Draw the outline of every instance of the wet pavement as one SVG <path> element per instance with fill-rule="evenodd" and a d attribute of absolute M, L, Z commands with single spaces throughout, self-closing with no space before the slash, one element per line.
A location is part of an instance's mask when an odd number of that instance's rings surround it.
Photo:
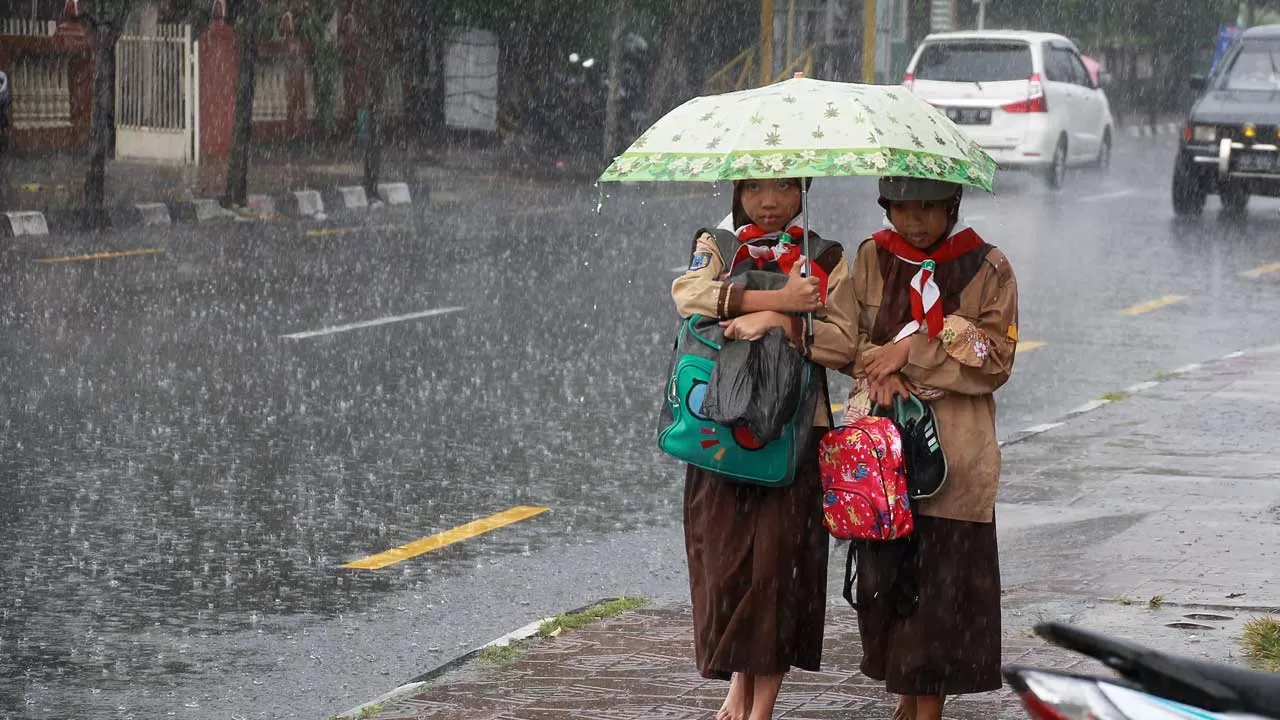
<path fill-rule="evenodd" d="M 519 660 L 500 666 L 472 664 L 427 685 L 425 689 L 380 703 L 370 717 L 375 720 L 564 720 L 711 720 L 723 701 L 727 683 L 702 679 L 692 665 L 693 637 L 688 610 L 662 607 L 632 612 L 559 637 L 536 642 Z M 889 720 L 894 702 L 879 685 L 858 672 L 860 656 L 856 623 L 848 607 L 831 606 L 827 624 L 822 672 L 791 672 L 784 683 L 774 715 L 778 720 Z M 946 718 L 986 720 L 1026 717 L 1012 693 L 1001 692 L 957 698 L 947 704 Z M 1043 646 L 1031 639 L 1015 636 L 1006 641 L 1003 655 L 1021 665 L 1076 671 L 1092 666 L 1090 662 Z"/>
<path fill-rule="evenodd" d="M 524 183 L 460 186 L 425 208 L 384 209 L 361 221 L 243 223 L 13 242 L 0 250 L 0 376 L 0 538 L 0 715 L 16 717 L 318 717 L 351 707 L 517 626 L 606 596 L 635 595 L 676 602 L 687 592 L 679 527 L 680 470 L 653 449 L 654 417 L 674 323 L 668 292 L 694 226 L 718 222 L 728 199 L 709 186 L 613 187 L 600 216 L 593 187 Z M 1280 222 L 1275 201 L 1256 200 L 1246 221 L 1221 218 L 1214 203 L 1200 221 L 1175 222 L 1166 199 L 1172 147 L 1148 138 L 1119 147 L 1111 176 L 1075 174 L 1060 195 L 1033 178 L 1007 177 L 995 197 L 970 197 L 965 208 L 971 222 L 1010 256 L 1021 283 L 1023 348 L 1013 379 L 999 396 L 1002 438 L 1174 368 L 1275 341 Z M 870 181 L 818 182 L 813 195 L 815 227 L 851 245 L 881 225 Z M 519 505 L 550 508 L 538 517 L 375 571 L 345 571 L 340 565 Z M 1001 523 L 1037 527 L 1073 500 L 1048 491 L 1012 502 L 1036 509 L 1001 512 Z M 1087 567 L 1115 559 L 1104 554 L 1062 563 L 1048 530 L 1034 563 L 1064 569 L 1057 591 L 1077 577 L 1104 585 Z M 1082 519 L 1062 532 L 1109 537 L 1139 512 L 1127 508 Z M 1105 592 L 1154 593 L 1155 584 Z M 1023 562 L 1005 568 L 1016 587 Z"/>
<path fill-rule="evenodd" d="M 1166 651 L 1238 663 L 1235 639 L 1247 618 L 1280 609 L 1280 593 L 1273 580 L 1280 544 L 1280 488 L 1273 460 L 1274 430 L 1280 418 L 1280 346 L 1195 369 L 1005 448 L 999 520 L 1003 583 L 1003 662 L 1008 665 L 1097 674 L 1108 672 L 1091 659 L 1044 644 L 1031 631 L 1036 623 L 1052 620 L 1073 622 Z M 699 677 L 693 665 L 691 617 L 686 603 L 630 613 L 556 638 L 527 640 L 528 652 L 517 661 L 499 667 L 475 662 L 381 702 L 376 720 L 479 720 L 666 718 L 670 720 L 711 720 L 723 699 L 728 684 Z M 856 616 L 841 598 L 833 597 L 828 604 L 822 672 L 792 672 L 784 685 L 775 717 L 780 719 L 889 718 L 894 703 L 879 684 L 860 675 Z M 1016 697 L 1008 689 L 949 701 L 944 716 L 958 720 L 1027 717 Z M 833 552 L 830 580 L 834 588 L 842 571 L 842 552 Z"/>

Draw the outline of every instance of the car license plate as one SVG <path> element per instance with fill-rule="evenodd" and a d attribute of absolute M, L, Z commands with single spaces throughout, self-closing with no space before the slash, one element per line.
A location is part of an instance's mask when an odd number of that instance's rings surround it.
<path fill-rule="evenodd" d="M 952 107 L 945 110 L 947 117 L 953 122 L 959 125 L 990 125 L 992 116 L 990 108 L 958 108 Z"/>
<path fill-rule="evenodd" d="M 1244 153 L 1239 156 L 1236 169 L 1243 172 L 1280 172 L 1280 153 L 1270 152 L 1254 152 L 1250 153 Z"/>

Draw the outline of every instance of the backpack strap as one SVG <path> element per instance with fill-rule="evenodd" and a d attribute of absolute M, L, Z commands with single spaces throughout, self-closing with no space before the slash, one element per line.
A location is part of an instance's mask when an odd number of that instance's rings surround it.
<path fill-rule="evenodd" d="M 733 232 L 718 228 L 702 228 L 695 233 L 690 252 L 690 260 L 695 251 L 698 238 L 704 234 L 708 234 L 714 237 L 717 249 L 725 266 L 725 273 L 729 270 L 729 265 L 732 261 L 737 251 L 739 244 L 737 237 Z"/>
<path fill-rule="evenodd" d="M 856 558 L 859 540 L 850 540 L 846 561 L 843 589 L 842 595 L 852 608 L 856 610 L 860 610 L 859 604 L 854 599 L 854 594 L 853 590 L 856 579 Z"/>

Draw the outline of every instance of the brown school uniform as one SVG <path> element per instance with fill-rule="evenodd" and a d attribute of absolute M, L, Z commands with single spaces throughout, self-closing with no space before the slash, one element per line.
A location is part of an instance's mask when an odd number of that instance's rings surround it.
<path fill-rule="evenodd" d="M 1000 472 L 1000 453 L 996 439 L 994 391 L 1008 380 L 1016 353 L 1018 313 L 1016 279 L 1005 255 L 990 246 L 972 257 L 965 256 L 938 266 L 938 275 L 952 270 L 973 275 L 958 291 L 943 291 L 944 329 L 934 340 L 923 332 L 910 337 L 910 355 L 902 373 L 930 401 L 949 470 L 946 485 L 938 495 L 917 504 L 914 558 L 898 544 L 872 543 L 858 555 L 857 603 L 864 654 L 861 670 L 869 677 L 885 681 L 888 692 L 904 695 L 953 695 L 988 691 L 1000 688 L 1000 581 L 994 512 Z M 898 327 L 886 327 L 881 310 L 887 273 L 916 272 L 869 240 L 858 250 L 851 274 L 861 352 L 892 341 Z M 854 365 L 854 377 L 864 374 L 862 352 Z M 865 394 L 851 399 L 851 405 L 866 404 Z"/>
<path fill-rule="evenodd" d="M 695 631 L 695 652 L 698 669 L 703 677 L 727 679 L 735 672 L 768 675 L 785 673 L 793 667 L 816 671 L 820 665 L 827 592 L 828 535 L 823 525 L 817 445 L 822 433 L 816 432 L 790 487 L 774 488 L 740 484 L 691 466 L 687 468 L 684 498 L 684 520 Z M 802 350 L 818 364 L 841 369 L 853 362 L 856 346 L 854 331 L 855 306 L 847 265 L 840 252 L 816 260 L 828 273 L 828 296 L 825 311 L 815 314 L 813 343 Z M 694 254 L 710 253 L 706 266 L 685 273 L 673 283 L 672 294 L 681 318 L 696 314 L 727 319 L 741 314 L 742 288 L 719 279 L 727 270 L 712 236 L 705 235 L 698 239 Z M 828 424 L 822 398 L 814 425 L 822 428 Z"/>

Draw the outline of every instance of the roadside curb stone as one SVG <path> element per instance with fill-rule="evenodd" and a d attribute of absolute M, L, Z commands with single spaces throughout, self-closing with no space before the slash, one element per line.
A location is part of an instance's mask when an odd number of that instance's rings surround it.
<path fill-rule="evenodd" d="M 43 212 L 35 211 L 17 211 L 15 212 L 5 212 L 4 232 L 6 237 L 11 238 L 26 236 L 44 236 L 49 234 L 49 227 Z"/>
<path fill-rule="evenodd" d="M 387 205 L 406 205 L 412 203 L 410 191 L 408 184 L 403 182 L 395 183 L 383 183 L 378 185 L 377 189 L 377 193 L 380 199 L 384 201 Z"/>
<path fill-rule="evenodd" d="M 343 186 L 324 189 L 305 189 L 276 194 L 256 194 L 248 196 L 247 214 L 225 207 L 218 198 L 204 198 L 167 202 L 143 202 L 105 208 L 111 230 L 180 224 L 207 224 L 228 221 L 254 222 L 272 219 L 280 216 L 320 220 L 328 219 L 331 207 L 341 212 L 367 213 L 385 205 L 408 206 L 414 204 L 410 184 L 401 182 L 379 184 L 377 197 L 369 197 L 361 186 Z M 84 207 L 51 212 L 37 211 L 6 211 L 0 226 L 0 235 L 7 238 L 57 235 L 94 230 Z"/>
<path fill-rule="evenodd" d="M 341 206 L 347 209 L 366 209 L 370 207 L 369 199 L 363 187 L 359 186 L 352 187 L 340 187 L 337 191 L 340 198 Z"/>

